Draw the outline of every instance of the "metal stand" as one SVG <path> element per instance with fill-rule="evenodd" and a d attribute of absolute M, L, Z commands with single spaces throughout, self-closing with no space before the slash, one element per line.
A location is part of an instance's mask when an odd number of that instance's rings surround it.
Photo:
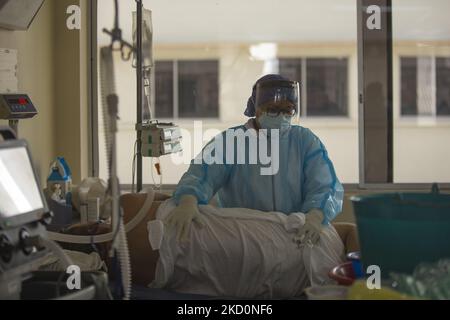
<path fill-rule="evenodd" d="M 19 120 L 9 120 L 9 125 L 10 127 L 14 132 L 17 137 L 19 136 L 18 128 L 19 122 Z"/>
<path fill-rule="evenodd" d="M 136 54 L 137 60 L 136 66 L 137 88 L 137 123 L 136 127 L 137 135 L 137 139 L 136 146 L 137 144 L 136 164 L 137 178 L 136 182 L 137 186 L 137 192 L 142 191 L 143 185 L 143 177 L 142 158 L 143 160 L 142 151 L 142 132 L 140 127 L 142 127 L 143 113 L 144 92 L 143 71 L 142 37 L 143 29 L 142 31 L 143 13 L 143 5 L 142 0 L 136 0 L 137 8 L 136 10 L 137 14 L 137 43 Z"/>
<path fill-rule="evenodd" d="M 143 113 L 144 94 L 145 92 L 144 82 L 143 55 L 143 45 L 142 41 L 143 29 L 142 27 L 143 23 L 143 0 L 136 0 L 136 19 L 137 26 L 136 35 L 137 39 L 135 47 L 128 43 L 122 39 L 122 32 L 118 24 L 118 1 L 116 1 L 116 20 L 114 29 L 111 31 L 103 29 L 104 32 L 112 37 L 112 45 L 117 42 L 119 42 L 121 49 L 126 46 L 136 53 L 136 72 L 137 88 L 136 133 L 137 131 L 136 144 L 137 148 L 136 155 L 137 192 L 142 191 L 143 185 L 142 180 L 143 170 L 142 161 L 143 157 L 142 152 L 142 140 L 141 142 L 142 135 Z"/>

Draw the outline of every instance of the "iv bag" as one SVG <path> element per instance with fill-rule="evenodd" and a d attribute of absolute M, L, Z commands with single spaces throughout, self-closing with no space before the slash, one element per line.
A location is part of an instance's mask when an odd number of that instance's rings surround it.
<path fill-rule="evenodd" d="M 153 39 L 152 16 L 152 11 L 145 9 L 143 9 L 142 14 L 142 50 L 143 68 L 153 68 L 154 64 L 153 55 Z M 133 46 L 137 49 L 137 13 L 133 11 Z M 133 55 L 133 67 L 137 67 L 137 56 L 135 51 Z"/>

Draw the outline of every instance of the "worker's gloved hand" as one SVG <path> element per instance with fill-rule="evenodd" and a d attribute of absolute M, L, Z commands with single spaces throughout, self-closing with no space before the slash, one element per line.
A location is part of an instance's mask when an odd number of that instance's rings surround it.
<path fill-rule="evenodd" d="M 199 211 L 198 206 L 198 202 L 196 197 L 191 195 L 186 195 L 181 198 L 179 204 L 171 213 L 166 220 L 165 223 L 168 228 L 176 228 L 177 240 L 183 242 L 187 242 L 190 228 L 192 221 L 194 221 L 200 225 L 200 227 L 203 227 L 205 223 Z"/>
<path fill-rule="evenodd" d="M 320 239 L 321 234 L 323 230 L 323 226 L 324 216 L 322 211 L 318 209 L 313 209 L 305 215 L 305 223 L 303 227 L 299 231 L 295 239 L 294 239 L 297 243 L 299 242 L 303 244 L 308 243 L 315 245 Z"/>

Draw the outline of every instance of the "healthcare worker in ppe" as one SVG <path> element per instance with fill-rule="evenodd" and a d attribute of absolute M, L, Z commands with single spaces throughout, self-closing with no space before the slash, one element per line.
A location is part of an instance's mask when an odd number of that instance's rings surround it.
<path fill-rule="evenodd" d="M 275 211 L 287 214 L 302 212 L 306 214 L 306 221 L 295 239 L 302 242 L 317 243 L 323 230 L 342 210 L 344 190 L 336 175 L 334 167 L 322 142 L 307 128 L 291 125 L 291 122 L 299 111 L 299 84 L 278 75 L 266 75 L 257 81 L 249 98 L 245 115 L 252 118 L 244 125 L 230 129 L 219 135 L 226 142 L 226 132 L 240 130 L 244 132 L 251 130 L 258 133 L 265 132 L 269 137 L 272 132 L 278 133 L 279 165 L 274 175 L 262 175 L 260 170 L 263 165 L 259 161 L 255 164 L 230 162 L 224 159 L 223 164 L 212 163 L 204 157 L 199 161 L 193 160 L 189 169 L 182 177 L 173 196 L 177 206 L 165 223 L 170 227 L 176 228 L 179 241 L 187 240 L 188 231 L 192 222 L 204 224 L 198 205 L 206 205 L 217 194 L 218 205 L 228 208 L 246 208 L 269 212 Z M 211 153 L 214 139 L 203 149 L 202 154 Z M 276 152 L 271 143 L 268 143 L 269 154 L 271 149 Z M 224 145 L 224 154 L 229 152 Z M 245 154 L 245 159 L 249 160 L 249 155 Z M 252 148 L 246 148 L 247 154 Z"/>

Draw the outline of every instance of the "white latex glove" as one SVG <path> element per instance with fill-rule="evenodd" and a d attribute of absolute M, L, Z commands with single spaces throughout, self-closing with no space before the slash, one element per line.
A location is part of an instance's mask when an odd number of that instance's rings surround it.
<path fill-rule="evenodd" d="M 305 215 L 305 223 L 303 227 L 299 230 L 297 235 L 294 240 L 298 243 L 299 242 L 303 244 L 306 243 L 310 243 L 314 245 L 320 240 L 320 236 L 323 230 L 323 226 L 324 216 L 322 211 L 318 209 L 313 209 Z"/>
<path fill-rule="evenodd" d="M 179 204 L 170 214 L 166 220 L 165 223 L 168 228 L 176 228 L 177 236 L 177 240 L 183 242 L 187 242 L 190 228 L 192 221 L 196 221 L 202 228 L 205 223 L 199 211 L 198 206 L 198 202 L 196 197 L 191 195 L 186 195 L 181 198 Z"/>

